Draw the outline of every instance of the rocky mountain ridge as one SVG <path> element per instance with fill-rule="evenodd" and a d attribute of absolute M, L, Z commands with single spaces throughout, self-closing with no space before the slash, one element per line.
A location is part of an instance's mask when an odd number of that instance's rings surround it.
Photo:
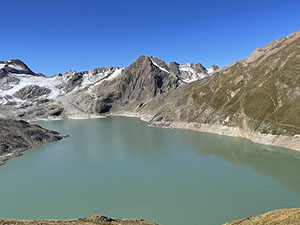
<path fill-rule="evenodd" d="M 64 74 L 59 74 L 49 77 L 32 72 L 24 63 L 19 60 L 4 61 L 0 63 L 0 100 L 0 117 L 6 117 L 29 120 L 57 118 L 67 118 L 71 116 L 92 114 L 107 113 L 110 106 L 107 102 L 117 99 L 120 94 L 127 96 L 132 96 L 130 100 L 136 98 L 135 91 L 139 93 L 139 99 L 144 95 L 144 88 L 148 87 L 152 85 L 152 93 L 148 97 L 152 98 L 159 94 L 166 92 L 182 84 L 192 82 L 210 75 L 218 68 L 215 66 L 207 69 L 200 64 L 192 64 L 194 63 L 180 65 L 174 62 L 167 64 L 161 60 L 150 56 L 141 56 L 131 65 L 125 68 L 113 67 L 99 68 L 89 71 L 78 72 L 74 71 L 70 71 Z M 130 80 L 125 76 L 139 77 L 145 80 L 139 79 L 139 90 L 135 89 L 135 83 L 131 83 L 134 87 L 130 87 L 131 84 L 123 84 Z M 125 95 L 113 90 L 115 86 L 121 89 L 134 88 L 133 94 L 129 89 Z M 167 80 L 172 83 L 166 85 L 162 83 Z M 100 87 L 104 94 L 98 94 Z M 99 102 L 94 101 L 95 98 L 100 98 Z M 108 84 L 113 84 L 110 88 Z M 83 99 L 85 104 L 81 104 Z M 109 94 L 108 89 L 112 90 Z M 11 69 L 13 64 L 13 71 Z"/>
<path fill-rule="evenodd" d="M 300 123 L 298 115 L 300 114 L 300 108 L 299 104 L 300 100 L 299 90 L 300 78 L 300 33 L 299 31 L 286 37 L 282 38 L 254 51 L 250 57 L 236 62 L 226 67 L 217 70 L 212 76 L 184 86 L 179 87 L 176 91 L 168 94 L 163 101 L 155 99 L 142 110 L 137 113 L 145 115 L 147 111 L 152 113 L 151 123 L 163 126 L 191 129 L 233 136 L 245 137 L 259 143 L 268 144 L 286 147 L 300 151 Z"/>
<path fill-rule="evenodd" d="M 154 125 L 199 130 L 233 136 L 246 137 L 256 142 L 286 147 L 300 150 L 300 120 L 298 116 L 300 112 L 300 81 L 300 31 L 282 38 L 254 51 L 251 56 L 219 69 L 215 65 L 207 69 L 200 64 L 184 64 L 180 65 L 174 62 L 166 63 L 159 59 L 149 56 L 141 56 L 126 68 L 111 67 L 82 72 L 71 71 L 63 75 L 59 74 L 49 78 L 41 76 L 10 72 L 0 73 L 0 117 L 8 117 L 29 120 L 45 119 L 86 118 L 104 115 L 120 114 L 140 117 Z"/>

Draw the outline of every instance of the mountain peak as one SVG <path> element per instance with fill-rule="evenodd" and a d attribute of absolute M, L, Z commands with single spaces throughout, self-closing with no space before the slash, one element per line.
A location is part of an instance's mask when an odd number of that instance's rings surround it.
<path fill-rule="evenodd" d="M 12 59 L 8 61 L 0 61 L 0 69 L 5 70 L 6 73 L 23 74 L 36 75 L 24 62 L 18 59 Z"/>

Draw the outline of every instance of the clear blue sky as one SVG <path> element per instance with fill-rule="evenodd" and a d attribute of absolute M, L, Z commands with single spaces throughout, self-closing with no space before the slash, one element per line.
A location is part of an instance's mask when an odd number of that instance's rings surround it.
<path fill-rule="evenodd" d="M 18 58 L 24 61 L 35 71 L 49 75 L 74 69 L 78 71 L 111 65 L 127 66 L 140 55 L 152 55 L 162 59 L 167 62 L 176 61 L 180 63 L 193 62 L 200 62 L 207 66 L 214 64 L 222 66 L 229 64 L 235 60 L 247 57 L 256 47 L 262 46 L 273 40 L 289 34 L 300 29 L 300 0 L 197 0 L 93 0 L 0 0 L 1 5 L 0 20 L 0 60 Z"/>

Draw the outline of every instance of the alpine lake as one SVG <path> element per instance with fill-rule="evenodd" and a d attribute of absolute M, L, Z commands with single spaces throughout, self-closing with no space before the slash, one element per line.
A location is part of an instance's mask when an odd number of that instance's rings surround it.
<path fill-rule="evenodd" d="M 100 214 L 115 218 L 140 218 L 163 225 L 217 225 L 237 219 L 266 212 L 273 209 L 300 207 L 300 153 L 287 149 L 256 144 L 246 139 L 229 137 L 195 131 L 150 127 L 144 122 L 136 118 L 116 117 L 109 117 L 102 119 L 48 121 L 37 123 L 45 127 L 71 136 L 60 141 L 33 148 L 25 152 L 23 156 L 9 160 L 6 164 L 0 167 L 0 217 L 20 219 L 69 219 Z"/>

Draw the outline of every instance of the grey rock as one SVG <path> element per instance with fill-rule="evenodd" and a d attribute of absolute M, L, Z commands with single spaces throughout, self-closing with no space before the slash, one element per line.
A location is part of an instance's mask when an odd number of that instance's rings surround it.
<path fill-rule="evenodd" d="M 52 91 L 44 87 L 41 87 L 37 85 L 30 85 L 21 89 L 14 94 L 14 96 L 19 98 L 23 100 L 30 99 L 36 99 L 40 97 L 50 93 Z"/>
<path fill-rule="evenodd" d="M 19 121 L 7 119 L 0 119 L 0 164 L 2 164 L 7 160 L 12 157 L 19 156 L 21 152 L 32 147 L 36 146 L 50 142 L 61 140 L 64 136 L 60 135 L 58 132 L 45 129 L 37 125 L 32 125 L 26 122 L 21 120 Z"/>
<path fill-rule="evenodd" d="M 45 76 L 41 74 L 35 74 L 25 63 L 18 59 L 12 59 L 14 60 L 6 61 L 0 61 L 0 64 L 6 64 L 6 66 L 5 67 L 1 69 L 0 74 L 9 73 L 20 74 L 24 74 L 40 76 Z M 16 68 L 20 68 L 21 69 L 16 69 Z"/>

